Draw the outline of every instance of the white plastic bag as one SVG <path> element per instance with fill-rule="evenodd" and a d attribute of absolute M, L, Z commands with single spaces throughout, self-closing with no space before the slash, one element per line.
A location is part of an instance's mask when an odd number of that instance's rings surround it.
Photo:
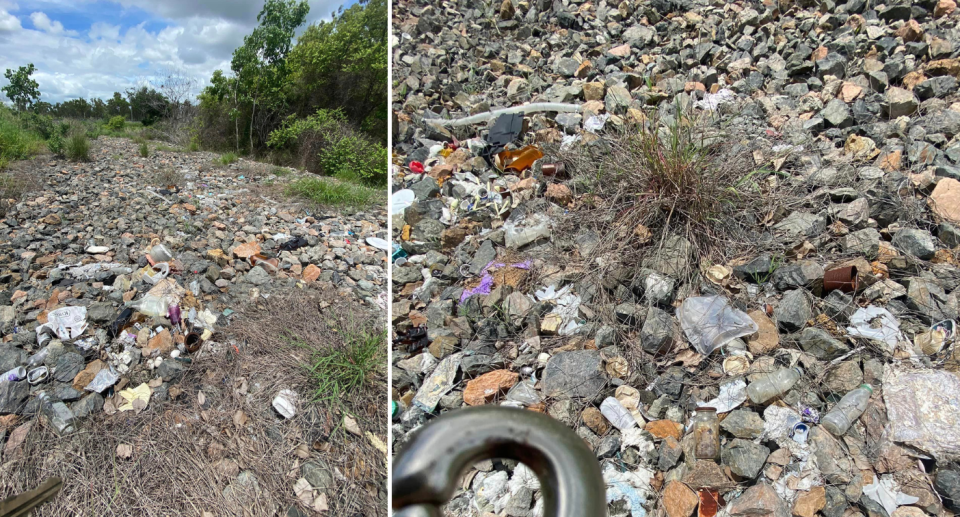
<path fill-rule="evenodd" d="M 682 328 L 687 338 L 701 355 L 708 356 L 715 350 L 725 345 L 736 338 L 751 335 L 759 330 L 757 324 L 745 313 L 731 306 L 723 296 L 706 296 L 704 297 L 692 297 L 685 299 L 677 313 Z"/>
<path fill-rule="evenodd" d="M 36 332 L 38 336 L 38 343 L 42 344 L 46 339 L 41 338 L 42 332 L 44 328 L 49 328 L 55 333 L 59 339 L 64 340 L 74 339 L 80 336 L 87 329 L 86 316 L 87 311 L 86 307 L 64 307 L 50 312 L 48 315 L 48 322 L 36 328 Z"/>
<path fill-rule="evenodd" d="M 850 318 L 850 326 L 845 329 L 852 336 L 857 336 L 886 343 L 892 351 L 902 338 L 899 321 L 886 309 L 871 305 L 864 308 L 860 308 Z M 877 320 L 879 327 L 874 329 L 870 322 Z"/>

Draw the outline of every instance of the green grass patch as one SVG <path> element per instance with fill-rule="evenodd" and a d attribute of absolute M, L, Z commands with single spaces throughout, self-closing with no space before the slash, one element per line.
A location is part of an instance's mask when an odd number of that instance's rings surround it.
<path fill-rule="evenodd" d="M 284 177 L 293 173 L 289 169 L 284 167 L 275 167 L 271 172 L 272 175 L 279 177 Z"/>
<path fill-rule="evenodd" d="M 180 151 L 176 148 L 170 146 L 164 145 L 157 145 L 155 149 L 156 151 L 161 152 L 159 151 L 166 152 L 176 152 Z"/>
<path fill-rule="evenodd" d="M 351 328 L 338 330 L 343 336 L 343 345 L 322 349 L 313 348 L 308 368 L 315 382 L 314 399 L 320 401 L 339 403 L 362 391 L 365 386 L 384 371 L 387 357 L 385 343 L 386 331 L 364 328 L 356 329 Z M 295 342 L 297 346 L 311 348 L 303 342 Z"/>
<path fill-rule="evenodd" d="M 226 166 L 236 162 L 238 160 L 238 156 L 234 153 L 227 153 L 222 155 L 218 158 L 215 161 L 221 165 Z"/>
<path fill-rule="evenodd" d="M 42 149 L 44 144 L 41 138 L 33 132 L 23 129 L 13 114 L 7 113 L 5 109 L 0 108 L 0 169 L 5 168 L 11 161 L 28 159 L 38 154 Z"/>
<path fill-rule="evenodd" d="M 89 141 L 86 135 L 82 133 L 75 133 L 68 138 L 66 142 L 66 157 L 72 161 L 84 161 L 82 162 L 90 161 L 90 146 Z"/>
<path fill-rule="evenodd" d="M 150 153 L 149 147 L 146 142 L 144 142 L 139 145 L 139 153 L 141 157 L 148 157 Z"/>
<path fill-rule="evenodd" d="M 287 189 L 288 194 L 304 198 L 320 205 L 347 206 L 358 208 L 368 207 L 381 198 L 382 190 L 343 181 L 339 181 L 321 177 L 310 177 L 300 179 L 290 184 Z"/>

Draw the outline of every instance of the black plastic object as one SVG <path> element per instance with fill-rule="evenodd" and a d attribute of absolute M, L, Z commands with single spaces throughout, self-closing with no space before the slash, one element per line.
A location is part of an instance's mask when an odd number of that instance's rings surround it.
<path fill-rule="evenodd" d="M 126 324 L 128 323 L 132 316 L 134 311 L 132 308 L 125 308 L 120 314 L 116 320 L 112 323 L 109 330 L 109 334 L 111 338 L 116 338 L 119 333 Z"/>
<path fill-rule="evenodd" d="M 397 337 L 393 342 L 394 346 L 404 345 L 408 352 L 415 352 L 427 347 L 430 343 L 426 327 L 414 327 L 407 330 L 398 332 Z"/>
<path fill-rule="evenodd" d="M 539 479 L 544 500 L 544 517 L 589 517 L 606 515 L 605 485 L 598 462 L 583 440 L 575 432 L 550 417 L 528 410 L 495 406 L 483 406 L 448 413 L 425 425 L 413 434 L 394 459 L 392 480 L 394 517 L 441 517 L 440 507 L 454 494 L 460 477 L 469 466 L 484 459 L 502 458 L 520 461 L 535 472 Z"/>
<path fill-rule="evenodd" d="M 523 114 L 505 114 L 498 117 L 491 128 L 486 138 L 487 146 L 483 151 L 482 154 L 488 164 L 493 165 L 493 157 L 504 149 L 506 145 L 515 141 L 522 130 L 523 124 Z"/>
<path fill-rule="evenodd" d="M 296 237 L 285 242 L 280 245 L 279 248 L 280 251 L 293 251 L 300 248 L 309 245 L 306 239 L 302 237 Z"/>

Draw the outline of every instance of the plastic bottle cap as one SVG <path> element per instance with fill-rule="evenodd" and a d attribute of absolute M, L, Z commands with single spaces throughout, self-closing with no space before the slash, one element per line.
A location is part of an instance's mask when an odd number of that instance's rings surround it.
<path fill-rule="evenodd" d="M 868 390 L 872 393 L 874 392 L 874 391 L 871 385 L 866 383 L 860 385 L 861 388 L 864 388 Z"/>

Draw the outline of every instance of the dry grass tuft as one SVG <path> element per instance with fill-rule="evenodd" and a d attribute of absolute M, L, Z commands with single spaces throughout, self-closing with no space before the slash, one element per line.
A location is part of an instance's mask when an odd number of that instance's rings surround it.
<path fill-rule="evenodd" d="M 349 412 L 363 430 L 386 442 L 385 366 L 344 404 L 311 403 L 316 384 L 306 364 L 312 358 L 309 349 L 290 345 L 282 334 L 293 333 L 315 349 L 344 347 L 342 327 L 381 329 L 384 320 L 361 316 L 361 312 L 339 299 L 333 306 L 315 291 L 300 292 L 241 310 L 241 317 L 223 332 L 221 352 L 200 353 L 179 384 L 184 393 L 171 402 L 154 402 L 141 414 L 94 415 L 83 420 L 75 434 L 60 438 L 36 420 L 25 442 L 15 454 L 5 455 L 0 475 L 0 498 L 32 489 L 51 476 L 61 476 L 65 485 L 55 501 L 41 506 L 35 516 L 161 516 L 176 515 L 255 516 L 284 515 L 292 505 L 307 510 L 292 491 L 306 461 L 324 462 L 333 472 L 334 486 L 326 490 L 331 515 L 357 516 L 368 515 L 386 516 L 386 457 L 364 436 L 356 436 L 343 430 L 343 416 Z M 296 417 L 284 421 L 272 410 L 271 401 L 280 389 L 293 389 L 301 397 Z M 257 478 L 257 487 L 237 485 L 238 473 L 250 471 Z M 133 446 L 130 459 L 120 459 L 116 451 L 120 444 Z"/>

